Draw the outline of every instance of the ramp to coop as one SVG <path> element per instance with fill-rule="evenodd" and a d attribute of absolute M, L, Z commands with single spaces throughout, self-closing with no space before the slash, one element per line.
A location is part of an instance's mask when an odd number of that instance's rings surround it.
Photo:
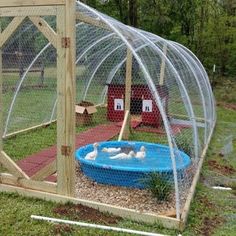
<path fill-rule="evenodd" d="M 53 146 L 31 155 L 17 162 L 17 163 L 22 170 L 30 177 L 36 174 L 45 167 L 53 162 L 56 158 L 56 146 Z M 118 127 L 114 124 L 111 124 L 107 125 L 100 125 L 83 132 L 78 135 L 76 135 L 76 148 L 79 148 L 88 144 L 97 142 L 106 141 L 111 139 L 119 133 L 120 129 L 119 127 Z M 45 180 L 53 182 L 56 182 L 56 175 L 53 175 L 45 177 Z"/>

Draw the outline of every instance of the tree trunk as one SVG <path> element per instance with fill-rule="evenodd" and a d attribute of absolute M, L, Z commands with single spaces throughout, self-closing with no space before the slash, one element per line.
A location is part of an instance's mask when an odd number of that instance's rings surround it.
<path fill-rule="evenodd" d="M 131 26 L 138 27 L 138 21 L 137 6 L 137 0 L 129 0 L 129 22 Z"/>
<path fill-rule="evenodd" d="M 120 18 L 120 21 L 126 24 L 128 23 L 128 11 L 127 9 L 128 5 L 127 0 L 115 0 L 115 3 L 118 9 Z"/>

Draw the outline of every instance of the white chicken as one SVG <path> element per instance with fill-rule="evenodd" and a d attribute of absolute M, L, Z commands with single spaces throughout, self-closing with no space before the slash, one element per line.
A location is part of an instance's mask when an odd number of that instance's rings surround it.
<path fill-rule="evenodd" d="M 133 159 L 131 158 L 135 156 L 135 155 L 134 151 L 130 151 L 128 154 L 124 153 L 120 153 L 114 156 L 111 156 L 110 159 Z"/>
<path fill-rule="evenodd" d="M 104 148 L 103 147 L 102 152 L 112 153 L 116 153 L 121 151 L 121 148 Z"/>
<path fill-rule="evenodd" d="M 98 143 L 94 143 L 93 145 L 94 149 L 93 151 L 86 154 L 85 159 L 88 160 L 95 160 L 98 154 L 97 146 L 98 148 L 99 144 Z"/>
<path fill-rule="evenodd" d="M 139 151 L 135 154 L 135 158 L 140 159 L 144 159 L 146 156 L 146 148 L 143 146 L 141 146 L 140 151 Z"/>

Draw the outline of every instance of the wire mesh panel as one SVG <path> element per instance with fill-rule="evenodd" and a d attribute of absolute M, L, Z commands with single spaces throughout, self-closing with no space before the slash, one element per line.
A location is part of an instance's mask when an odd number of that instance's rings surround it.
<path fill-rule="evenodd" d="M 56 50 L 51 44 L 29 19 L 25 19 L 15 32 L 3 47 L 3 80 L 4 106 L 6 109 L 4 112 L 4 135 L 44 123 L 49 121 L 53 107 L 56 94 Z M 55 22 L 55 16 L 54 18 L 44 19 L 53 25 Z"/>
<path fill-rule="evenodd" d="M 92 142 L 78 149 L 77 156 L 80 166 L 77 171 L 78 179 L 78 197 L 143 211 L 156 213 L 175 209 L 178 215 L 186 197 L 201 153 L 212 128 L 213 121 L 208 120 L 213 118 L 214 108 L 209 108 L 214 100 L 208 86 L 208 81 L 204 69 L 194 56 L 183 47 L 179 45 L 143 31 L 129 27 L 78 2 L 77 8 L 78 12 L 98 21 L 101 27 L 78 21 L 78 32 L 93 32 L 91 37 L 85 41 L 78 35 L 78 57 L 77 96 L 78 102 L 84 100 L 96 105 L 102 105 L 103 109 L 98 109 L 91 124 L 95 124 L 99 113 L 103 123 L 109 124 L 109 128 L 104 127 L 103 132 L 104 138 L 97 133 L 98 137 L 94 139 L 92 132 L 87 134 Z M 118 134 L 124 124 L 127 111 L 129 111 L 128 125 L 132 130 L 127 142 L 104 142 L 106 132 L 111 132 L 111 127 L 118 130 L 108 138 L 114 140 L 118 138 Z M 128 60 L 128 50 L 132 52 L 132 57 Z M 137 198 L 132 197 L 135 191 Z M 169 204 L 169 209 L 165 208 Z"/>

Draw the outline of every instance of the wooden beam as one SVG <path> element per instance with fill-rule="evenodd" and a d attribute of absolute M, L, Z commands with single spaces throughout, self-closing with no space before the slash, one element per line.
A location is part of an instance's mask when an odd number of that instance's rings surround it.
<path fill-rule="evenodd" d="M 51 175 L 56 172 L 56 160 L 53 161 L 43 168 L 36 173 L 32 176 L 29 178 L 32 180 L 42 181 L 47 177 Z"/>
<path fill-rule="evenodd" d="M 4 136 L 3 139 L 7 139 L 15 136 L 19 134 L 25 133 L 33 130 L 41 128 L 46 127 L 53 123 L 56 123 L 57 120 L 53 120 L 50 122 L 42 123 L 42 124 L 31 127 L 17 131 L 10 133 Z"/>
<path fill-rule="evenodd" d="M 25 172 L 3 151 L 1 151 L 0 160 L 0 161 L 5 168 L 13 175 L 17 177 L 22 178 L 29 179 L 29 178 Z"/>
<path fill-rule="evenodd" d="M 35 7 L 12 7 L 0 8 L 0 17 L 7 17 L 24 16 L 41 16 L 56 15 L 56 10 L 55 6 L 39 6 Z"/>
<path fill-rule="evenodd" d="M 37 181 L 26 179 L 18 178 L 10 174 L 4 173 L 0 173 L 0 183 L 4 184 L 11 185 L 18 187 L 42 191 L 50 193 L 56 193 L 56 188 L 57 184 L 55 183 L 41 181 Z"/>
<path fill-rule="evenodd" d="M 43 34 L 54 47 L 55 48 L 57 48 L 57 34 L 55 32 L 45 20 L 40 17 L 32 17 L 30 16 L 29 18 L 38 29 L 42 34 L 43 32 Z"/>
<path fill-rule="evenodd" d="M 10 37 L 17 29 L 21 24 L 25 18 L 26 17 L 15 17 L 8 25 L 0 35 L 0 47 L 4 47 L 3 46 Z"/>
<path fill-rule="evenodd" d="M 165 59 L 167 52 L 167 43 L 164 43 L 163 49 L 163 53 L 164 55 L 162 56 L 162 60 L 160 74 L 160 80 L 159 85 L 162 85 L 160 86 L 164 85 L 164 81 L 165 69 L 166 57 Z"/>
<path fill-rule="evenodd" d="M 95 106 L 95 107 L 99 107 L 104 108 L 108 106 L 107 104 L 101 103 L 96 105 Z"/>
<path fill-rule="evenodd" d="M 97 209 L 103 212 L 107 212 L 118 216 L 139 222 L 142 222 L 151 224 L 155 224 L 157 223 L 162 226 L 167 228 L 179 230 L 180 225 L 180 221 L 175 218 L 154 214 L 149 213 L 145 213 L 138 211 L 129 209 L 106 204 L 102 203 L 84 200 L 82 199 L 74 198 L 57 194 L 46 193 L 41 191 L 32 190 L 8 185 L 0 184 L 0 192 L 6 192 L 17 193 L 23 196 L 27 197 L 31 197 L 43 199 L 49 201 L 64 203 L 70 202 L 76 204 L 81 204 L 93 208 Z"/>
<path fill-rule="evenodd" d="M 0 7 L 12 7 L 29 6 L 45 6 L 60 5 L 64 5 L 66 0 L 1 0 L 0 3 Z"/>
<path fill-rule="evenodd" d="M 186 225 L 187 220 L 190 208 L 191 200 L 192 202 L 195 193 L 196 187 L 197 184 L 200 176 L 200 174 L 202 167 L 206 154 L 207 150 L 211 140 L 214 131 L 215 123 L 208 139 L 208 141 L 205 147 L 204 148 L 199 161 L 198 165 L 197 170 L 194 177 L 188 194 L 187 199 L 184 206 L 181 216 L 181 219 L 180 230 L 183 231 Z"/>
<path fill-rule="evenodd" d="M 75 0 L 66 0 L 66 7 L 58 7 L 57 23 L 58 35 L 57 60 L 57 97 L 58 101 L 57 106 L 57 173 L 58 193 L 64 195 L 71 196 L 75 196 L 75 160 L 74 156 L 75 144 L 75 88 L 76 88 L 75 81 L 75 54 L 76 50 L 75 43 Z M 66 147 L 66 151 L 62 153 L 62 147 Z"/>
<path fill-rule="evenodd" d="M 76 20 L 78 20 L 87 24 L 100 28 L 102 28 L 106 30 L 111 31 L 110 27 L 101 20 L 98 18 L 94 18 L 84 14 L 85 13 L 80 12 L 76 12 Z"/>
<path fill-rule="evenodd" d="M 191 118 L 187 115 L 179 114 L 172 113 L 167 114 L 171 117 L 182 118 L 186 118 L 188 120 Z M 204 121 L 209 122 L 209 121 L 202 117 L 195 117 L 193 118 L 197 121 Z"/>
<path fill-rule="evenodd" d="M 126 139 L 128 139 L 130 132 L 131 127 L 130 125 L 131 121 L 130 116 L 130 112 L 131 94 L 132 76 L 132 53 L 130 49 L 128 48 L 127 47 L 127 52 L 126 69 L 125 87 L 125 111 L 129 111 L 127 119 L 127 122 L 124 131 L 123 137 Z"/>
<path fill-rule="evenodd" d="M 125 128 L 127 125 L 128 120 L 129 116 L 129 112 L 128 109 L 125 113 L 124 119 L 122 125 L 122 126 L 118 139 L 118 141 L 121 141 L 123 137 L 125 129 Z"/>

